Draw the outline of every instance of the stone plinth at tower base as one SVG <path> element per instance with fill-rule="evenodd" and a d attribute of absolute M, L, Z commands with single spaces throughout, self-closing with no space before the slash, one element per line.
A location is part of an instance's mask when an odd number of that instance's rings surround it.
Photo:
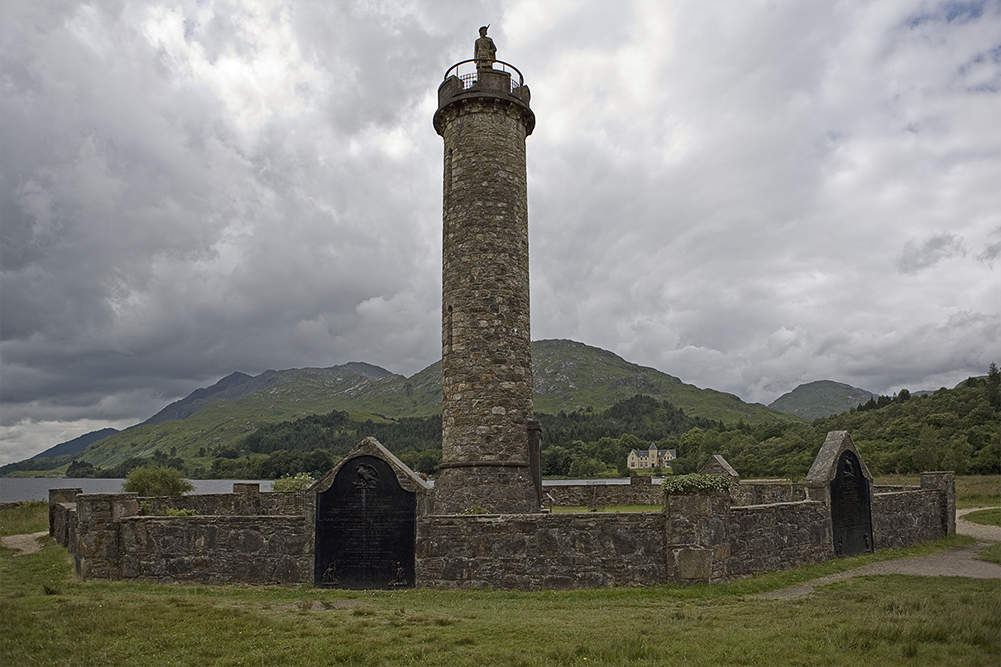
<path fill-rule="evenodd" d="M 464 464 L 443 468 L 435 484 L 435 512 L 442 514 L 482 513 L 515 514 L 537 512 L 540 508 L 529 464 L 489 464 Z"/>

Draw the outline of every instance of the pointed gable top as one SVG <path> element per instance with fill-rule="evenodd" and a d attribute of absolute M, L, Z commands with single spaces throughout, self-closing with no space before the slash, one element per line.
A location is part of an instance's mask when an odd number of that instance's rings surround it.
<path fill-rule="evenodd" d="M 428 492 L 432 487 L 384 446 L 374 437 L 369 436 L 364 439 L 329 471 L 312 485 L 309 492 L 316 493 L 321 493 L 329 489 L 340 469 L 353 458 L 364 455 L 373 456 L 383 460 L 392 468 L 401 487 L 408 491 L 415 492 Z"/>
<path fill-rule="evenodd" d="M 848 431 L 832 431 L 829 432 L 808 473 L 805 480 L 808 485 L 822 485 L 830 483 L 834 478 L 837 472 L 837 462 L 842 453 L 846 450 L 852 451 L 858 459 L 864 477 L 871 482 L 872 477 L 860 453 L 852 440 Z"/>
<path fill-rule="evenodd" d="M 699 470 L 699 473 L 706 474 L 724 474 L 739 479 L 739 475 L 733 467 L 727 462 L 725 458 L 718 454 L 713 454 Z"/>

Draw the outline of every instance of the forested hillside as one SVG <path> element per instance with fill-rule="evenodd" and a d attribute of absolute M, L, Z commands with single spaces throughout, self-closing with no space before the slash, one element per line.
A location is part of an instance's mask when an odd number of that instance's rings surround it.
<path fill-rule="evenodd" d="M 998 388 L 999 377 L 995 370 L 986 378 L 971 378 L 954 389 L 941 389 L 929 395 L 912 396 L 904 390 L 894 397 L 882 397 L 853 411 L 816 420 L 810 424 L 777 424 L 754 427 L 745 424 L 734 428 L 689 431 L 679 441 L 679 455 L 682 459 L 674 469 L 689 470 L 713 453 L 721 453 L 744 477 L 763 476 L 799 476 L 805 473 L 829 430 L 848 430 L 873 474 L 918 472 L 926 470 L 953 470 L 958 473 L 995 474 L 1001 471 L 1001 399 Z"/>

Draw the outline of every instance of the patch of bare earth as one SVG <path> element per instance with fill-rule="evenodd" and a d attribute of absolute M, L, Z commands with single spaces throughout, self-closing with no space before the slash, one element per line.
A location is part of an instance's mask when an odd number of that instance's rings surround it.
<path fill-rule="evenodd" d="M 5 536 L 0 539 L 0 543 L 3 547 L 17 551 L 16 556 L 21 556 L 35 553 L 41 550 L 42 546 L 39 540 L 48 535 L 48 531 L 41 531 L 36 533 Z"/>

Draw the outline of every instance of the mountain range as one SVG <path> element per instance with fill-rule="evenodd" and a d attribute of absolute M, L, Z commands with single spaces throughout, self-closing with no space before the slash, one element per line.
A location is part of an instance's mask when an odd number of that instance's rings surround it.
<path fill-rule="evenodd" d="M 279 422 L 311 414 L 324 414 L 334 410 L 346 411 L 355 419 L 385 421 L 407 416 L 428 416 L 441 412 L 441 369 L 438 361 L 408 378 L 368 363 L 354 362 L 330 367 L 269 370 L 254 376 L 237 371 L 170 404 L 137 426 L 91 439 L 87 446 L 67 449 L 65 442 L 33 458 L 71 453 L 94 465 L 112 466 L 134 457 L 146 457 L 159 450 L 183 458 L 203 456 L 203 452 L 234 445 L 262 424 Z M 601 410 L 633 395 L 644 394 L 672 403 L 689 414 L 731 424 L 799 421 L 796 416 L 777 412 L 761 404 L 746 403 L 733 394 L 699 388 L 656 369 L 628 362 L 612 352 L 570 340 L 545 340 L 532 342 L 535 411 L 552 414 L 583 408 Z"/>

